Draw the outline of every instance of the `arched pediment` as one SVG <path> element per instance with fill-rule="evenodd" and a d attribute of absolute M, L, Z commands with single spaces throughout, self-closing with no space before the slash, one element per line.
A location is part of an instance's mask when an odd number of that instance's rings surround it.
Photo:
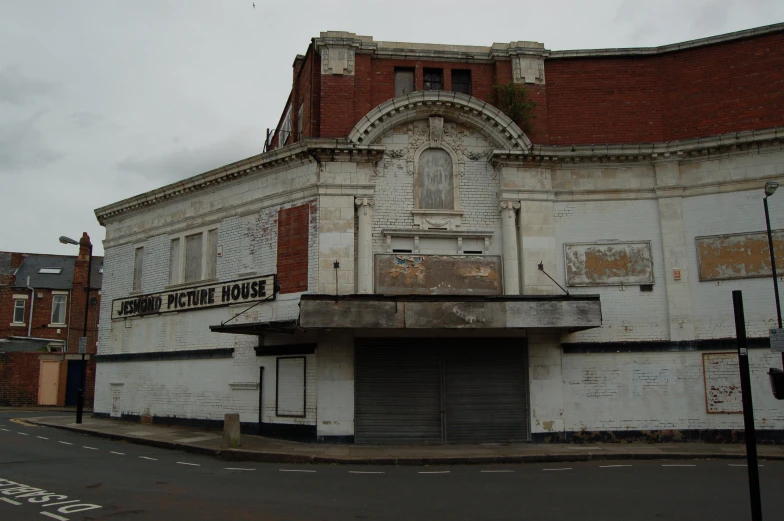
<path fill-rule="evenodd" d="M 507 116 L 494 106 L 468 95 L 444 91 L 418 91 L 411 94 L 384 102 L 372 110 L 355 125 L 348 137 L 354 143 L 368 145 L 374 143 L 387 131 L 397 126 L 408 122 L 433 116 L 438 116 L 468 126 L 483 134 L 496 148 L 517 151 L 528 151 L 531 147 L 531 142 L 518 126 Z"/>

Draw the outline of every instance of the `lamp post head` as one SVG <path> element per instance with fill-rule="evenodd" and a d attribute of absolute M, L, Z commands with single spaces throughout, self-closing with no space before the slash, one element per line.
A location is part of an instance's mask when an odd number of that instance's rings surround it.
<path fill-rule="evenodd" d="M 775 181 L 767 181 L 764 188 L 766 196 L 772 196 L 775 192 L 779 185 L 779 183 Z"/>
<path fill-rule="evenodd" d="M 79 245 L 79 242 L 65 236 L 60 236 L 59 238 L 59 242 L 63 244 L 68 244 Z"/>

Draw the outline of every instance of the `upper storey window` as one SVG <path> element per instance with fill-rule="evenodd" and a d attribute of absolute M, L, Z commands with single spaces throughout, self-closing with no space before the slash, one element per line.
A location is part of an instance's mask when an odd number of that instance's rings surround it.
<path fill-rule="evenodd" d="M 443 90 L 443 69 L 438 69 L 424 68 L 424 90 Z"/>
<path fill-rule="evenodd" d="M 452 91 L 469 95 L 472 95 L 471 86 L 471 70 L 460 70 L 454 69 L 451 71 Z"/>
<path fill-rule="evenodd" d="M 405 96 L 411 93 L 415 90 L 414 73 L 414 68 L 408 68 L 396 67 L 394 72 L 395 76 L 395 97 Z"/>

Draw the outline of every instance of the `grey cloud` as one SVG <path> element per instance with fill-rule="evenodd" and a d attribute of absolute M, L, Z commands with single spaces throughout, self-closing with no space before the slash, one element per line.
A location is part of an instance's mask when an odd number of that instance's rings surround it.
<path fill-rule="evenodd" d="M 8 174 L 12 170 L 18 168 L 41 168 L 56 161 L 62 157 L 62 153 L 52 148 L 47 144 L 46 139 L 36 125 L 38 119 L 44 113 L 40 112 L 23 122 L 0 122 L 0 174 Z"/>
<path fill-rule="evenodd" d="M 0 71 L 0 100 L 15 105 L 23 105 L 35 98 L 49 94 L 53 92 L 59 87 L 59 83 L 55 82 L 27 77 L 21 73 L 21 68 L 18 64 L 14 64 Z"/>
<path fill-rule="evenodd" d="M 205 172 L 211 169 L 261 153 L 263 144 L 263 138 L 260 131 L 256 132 L 248 131 L 232 138 L 218 141 L 208 145 L 199 147 L 179 147 L 168 152 L 152 157 L 127 157 L 117 163 L 117 167 L 121 170 L 136 173 L 147 179 L 154 180 L 162 185 Z M 258 143 L 250 139 L 259 134 Z"/>
<path fill-rule="evenodd" d="M 92 112 L 86 111 L 71 114 L 71 119 L 77 127 L 81 129 L 85 129 L 97 124 L 103 121 L 104 117 L 98 114 Z"/>

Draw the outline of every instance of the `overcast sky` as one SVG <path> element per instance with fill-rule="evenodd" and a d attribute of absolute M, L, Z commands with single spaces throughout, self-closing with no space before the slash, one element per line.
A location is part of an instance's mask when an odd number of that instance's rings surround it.
<path fill-rule="evenodd" d="M 664 45 L 784 21 L 784 0 L 577 0 L 573 1 L 353 0 L 286 1 L 248 0 L 154 0 L 94 1 L 0 0 L 0 214 L 2 251 L 75 254 L 75 248 L 58 244 L 57 236 L 68 235 L 76 239 L 86 230 L 93 239 L 96 254 L 101 254 L 104 230 L 95 219 L 93 209 L 261 152 L 266 128 L 275 126 L 291 87 L 294 56 L 305 52 L 311 38 L 326 30 L 343 30 L 371 36 L 378 40 L 480 45 L 521 40 L 539 41 L 552 50 Z"/>

